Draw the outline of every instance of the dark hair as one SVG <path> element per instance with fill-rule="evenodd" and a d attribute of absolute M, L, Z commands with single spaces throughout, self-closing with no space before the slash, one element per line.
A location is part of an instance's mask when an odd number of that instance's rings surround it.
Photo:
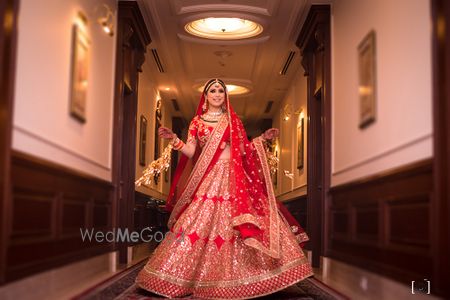
<path fill-rule="evenodd" d="M 215 78 L 214 79 L 210 79 L 205 85 L 203 93 L 206 94 L 213 83 L 219 83 L 224 89 L 226 94 L 227 92 L 226 86 L 225 84 L 221 79 Z"/>

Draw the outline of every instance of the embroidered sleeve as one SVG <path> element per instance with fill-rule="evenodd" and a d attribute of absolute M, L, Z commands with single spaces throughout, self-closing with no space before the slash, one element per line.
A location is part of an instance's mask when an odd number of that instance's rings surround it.
<path fill-rule="evenodd" d="M 187 143 L 192 143 L 190 144 L 196 145 L 196 141 L 198 128 L 198 118 L 197 116 L 193 118 L 189 126 L 188 131 Z"/>

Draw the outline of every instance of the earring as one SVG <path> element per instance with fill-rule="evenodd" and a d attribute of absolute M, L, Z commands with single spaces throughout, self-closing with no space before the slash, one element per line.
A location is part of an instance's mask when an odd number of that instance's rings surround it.
<path fill-rule="evenodd" d="M 222 112 L 226 112 L 226 105 L 225 104 L 226 103 L 222 104 L 221 108 L 222 110 Z"/>
<path fill-rule="evenodd" d="M 202 107 L 203 112 L 206 112 L 207 108 L 207 101 L 205 101 Z"/>

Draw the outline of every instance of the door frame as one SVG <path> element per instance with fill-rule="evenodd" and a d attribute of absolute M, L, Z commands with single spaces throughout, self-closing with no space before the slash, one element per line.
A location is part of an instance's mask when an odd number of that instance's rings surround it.
<path fill-rule="evenodd" d="M 311 239 L 309 247 L 312 251 L 312 267 L 320 267 L 320 257 L 324 255 L 326 230 L 327 226 L 325 212 L 329 202 L 329 195 L 331 171 L 331 35 L 331 5 L 312 5 L 297 40 L 296 44 L 299 48 L 302 56 L 301 62 L 307 77 L 307 136 L 308 140 L 307 153 L 307 221 L 307 231 Z M 317 103 L 319 98 L 322 103 Z"/>
<path fill-rule="evenodd" d="M 152 41 L 137 2 L 133 1 L 119 1 L 118 6 L 115 81 L 113 127 L 113 145 L 112 180 L 114 187 L 114 225 L 122 230 L 134 230 L 135 188 L 136 148 L 136 138 L 138 93 L 139 77 L 138 72 L 142 72 L 142 66 L 145 60 L 146 47 Z M 133 244 L 129 241 L 117 243 L 114 247 L 118 250 L 119 264 L 126 264 L 128 260 L 128 247 Z"/>
<path fill-rule="evenodd" d="M 0 227 L 0 285 L 5 282 L 6 263 L 7 238 L 7 218 L 6 214 L 11 203 L 11 186 L 10 182 L 12 133 L 14 97 L 15 76 L 17 45 L 17 29 L 19 5 L 19 0 L 8 0 L 0 2 L 0 24 L 5 24 L 5 18 L 9 18 L 9 27 L 0 26 L 0 89 L 2 92 L 0 96 L 0 143 L 3 147 L 0 147 L 0 190 L 1 194 L 0 199 L 0 218 L 1 222 Z"/>
<path fill-rule="evenodd" d="M 450 251 L 450 241 L 448 238 L 450 235 L 450 190 L 449 186 L 450 178 L 450 85 L 448 85 L 450 78 L 450 5 L 447 0 L 432 0 L 431 4 L 432 18 L 432 58 L 433 88 L 433 123 L 434 141 L 433 174 L 434 191 L 433 195 L 434 199 L 432 209 L 433 230 L 431 238 L 434 246 L 433 253 L 437 254 L 434 260 L 434 268 L 435 272 L 432 277 L 438 280 L 436 285 L 438 294 L 450 297 L 450 288 L 447 286 L 450 281 L 450 259 L 448 255 Z"/>

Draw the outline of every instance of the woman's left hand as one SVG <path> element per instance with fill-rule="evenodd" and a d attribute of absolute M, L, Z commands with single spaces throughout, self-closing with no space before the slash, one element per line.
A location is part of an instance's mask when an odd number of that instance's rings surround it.
<path fill-rule="evenodd" d="M 262 134 L 263 139 L 268 140 L 272 140 L 279 136 L 279 129 L 275 128 L 271 128 L 267 130 Z"/>

